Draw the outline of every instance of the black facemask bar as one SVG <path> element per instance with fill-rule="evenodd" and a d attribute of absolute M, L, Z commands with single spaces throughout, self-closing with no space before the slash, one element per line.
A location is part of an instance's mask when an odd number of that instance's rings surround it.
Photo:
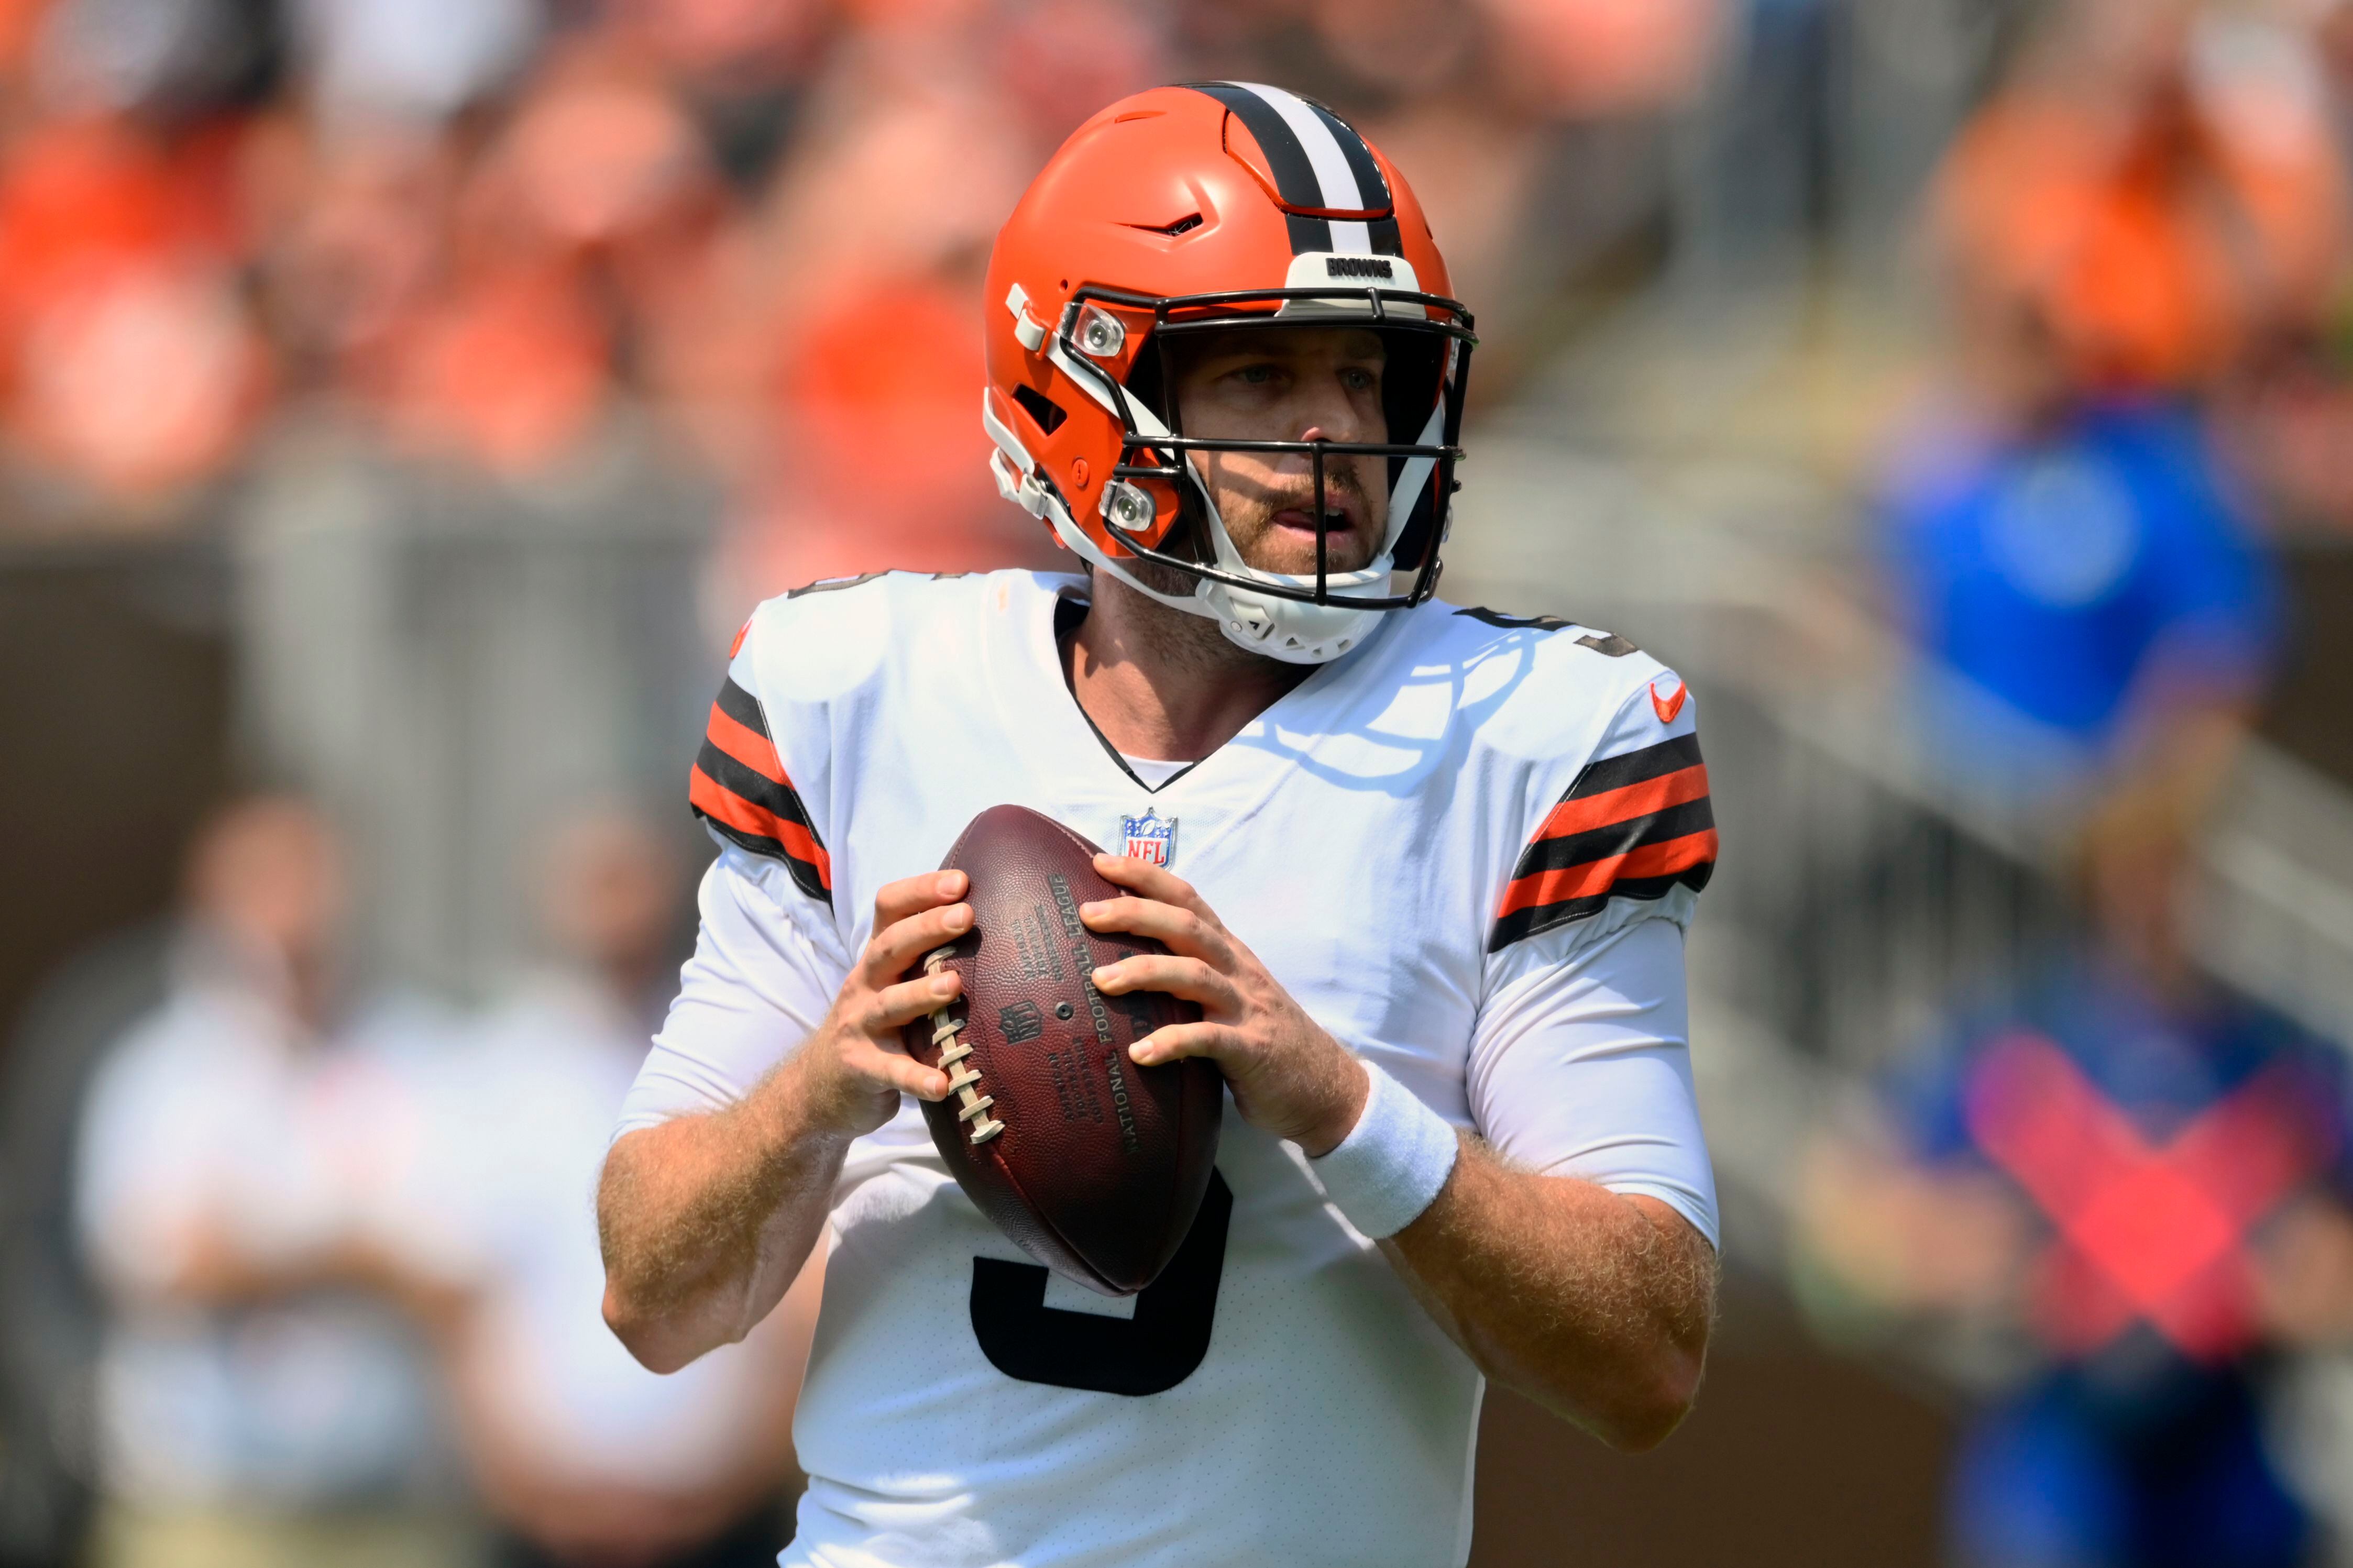
<path fill-rule="evenodd" d="M 1298 602 L 1372 610 L 1402 609 L 1422 604 L 1434 593 L 1442 567 L 1440 550 L 1448 531 L 1457 467 L 1465 455 L 1459 442 L 1471 350 L 1476 345 L 1472 316 L 1460 302 L 1439 296 L 1397 289 L 1324 287 L 1158 296 L 1083 287 L 1068 300 L 1056 332 L 1065 368 L 1082 367 L 1103 390 L 1123 424 L 1122 447 L 1113 479 L 1171 483 L 1180 496 L 1198 480 L 1185 454 L 1198 451 L 1307 456 L 1311 462 L 1317 534 L 1314 584 L 1310 587 L 1248 576 L 1155 548 L 1103 513 L 1105 530 L 1135 556 L 1192 578 Z M 1092 300 L 1155 312 L 1151 335 L 1156 347 L 1166 332 L 1355 325 L 1386 333 L 1426 333 L 1436 340 L 1441 429 L 1439 442 L 1346 442 L 1225 439 L 1148 435 L 1138 428 L 1132 393 L 1086 354 L 1071 336 L 1082 311 Z M 1326 463 L 1333 457 L 1382 457 L 1389 468 L 1421 458 L 1433 466 L 1397 537 L 1396 558 L 1416 562 L 1412 584 L 1405 594 L 1333 593 L 1327 584 Z M 1293 300 L 1346 304 L 1346 315 L 1284 317 L 1250 306 L 1280 308 Z M 1416 314 L 1398 313 L 1399 306 L 1419 307 Z M 1172 405 L 1164 423 L 1176 426 Z"/>

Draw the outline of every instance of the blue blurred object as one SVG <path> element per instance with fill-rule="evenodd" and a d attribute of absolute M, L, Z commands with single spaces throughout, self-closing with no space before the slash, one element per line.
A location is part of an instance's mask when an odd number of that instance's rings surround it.
<path fill-rule="evenodd" d="M 2095 1418 L 2099 1405 L 2070 1373 L 2039 1385 L 1983 1418 L 1965 1438 L 1954 1477 L 1949 1523 L 1954 1558 L 1969 1568 L 2293 1568 L 2306 1562 L 2314 1532 L 2301 1505 L 2288 1493 L 2263 1444 L 2259 1410 L 2243 1376 L 2223 1373 L 2191 1378 L 2168 1419 L 2121 1432 Z"/>
<path fill-rule="evenodd" d="M 2140 403 L 2084 409 L 2042 437 L 2009 443 L 1950 411 L 1930 416 L 1899 447 L 1881 505 L 1883 544 L 1898 607 L 1922 650 L 1958 677 L 1963 696 L 1933 696 L 1928 718 L 1941 751 L 1999 772 L 2038 730 L 2096 764 L 2125 739 L 2147 701 L 2247 699 L 2261 687 L 2279 638 L 2279 592 L 2269 558 L 2231 498 L 2201 422 L 2187 408 Z"/>
<path fill-rule="evenodd" d="M 2000 1172 L 2041 1214 L 2046 1247 L 2031 1272 L 2030 1315 L 2047 1355 L 2042 1370 L 1980 1416 L 1965 1439 L 1947 1501 L 1956 1560 L 2006 1568 L 2288 1568 L 2306 1560 L 2313 1525 L 2263 1447 L 2253 1373 L 2264 1348 L 2243 1248 L 2265 1216 L 2304 1194 L 2353 1192 L 2344 1071 L 2337 1055 L 2275 1016 L 2225 995 L 2162 1002 L 2116 968 L 2076 960 L 2059 966 L 2021 1008 L 1958 1028 L 1946 1049 L 1910 1065 L 1889 1088 L 1896 1125 L 1913 1156 L 1934 1166 Z M 2041 1144 L 2005 1133 L 2031 1125 Z M 2015 1070 L 2039 1055 L 2039 1079 Z"/>

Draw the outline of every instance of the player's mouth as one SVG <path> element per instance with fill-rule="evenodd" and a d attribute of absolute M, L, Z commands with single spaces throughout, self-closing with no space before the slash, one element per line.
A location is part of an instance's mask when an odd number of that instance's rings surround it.
<path fill-rule="evenodd" d="M 1284 508 L 1274 512 L 1271 520 L 1273 526 L 1290 535 L 1311 542 L 1320 535 L 1331 539 L 1343 539 L 1356 531 L 1356 520 L 1354 509 L 1345 500 L 1338 505 L 1328 507 L 1318 520 L 1311 507 Z"/>

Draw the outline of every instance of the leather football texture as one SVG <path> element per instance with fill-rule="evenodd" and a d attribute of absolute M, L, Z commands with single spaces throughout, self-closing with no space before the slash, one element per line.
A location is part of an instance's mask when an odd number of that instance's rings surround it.
<path fill-rule="evenodd" d="M 1061 824 L 1021 806 L 999 805 L 979 813 L 952 847 L 941 868 L 965 871 L 976 923 L 957 942 L 927 955 L 923 968 L 951 967 L 963 977 L 959 998 L 903 1031 L 904 1047 L 918 1061 L 950 1073 L 951 1094 L 922 1109 L 946 1167 L 979 1209 L 1033 1259 L 1107 1296 L 1130 1296 L 1154 1282 L 1186 1238 L 1213 1173 L 1222 1115 L 1223 1078 L 1213 1063 L 1199 1058 L 1139 1068 L 1127 1047 L 1160 1026 L 1198 1019 L 1198 1005 L 1157 992 L 1105 997 L 1092 985 L 1091 969 L 1136 952 L 1166 951 L 1150 939 L 1088 931 L 1078 914 L 1083 902 L 1122 895 L 1091 866 L 1096 847 Z"/>

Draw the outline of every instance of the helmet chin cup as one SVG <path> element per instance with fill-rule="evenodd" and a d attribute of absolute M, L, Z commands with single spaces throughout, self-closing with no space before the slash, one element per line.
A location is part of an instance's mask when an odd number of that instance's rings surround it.
<path fill-rule="evenodd" d="M 1381 611 L 1333 605 L 1319 605 L 1236 588 L 1221 583 L 1203 582 L 1198 598 L 1229 640 L 1250 651 L 1284 662 L 1305 665 L 1322 664 L 1346 653 L 1370 633 Z"/>
<path fill-rule="evenodd" d="M 1344 604 L 1315 604 L 1205 578 L 1197 592 L 1229 639 L 1253 652 L 1291 663 L 1321 664 L 1345 653 L 1368 633 L 1370 619 L 1382 612 Z M 1230 574 L 1313 593 L 1317 584 L 1316 575 L 1273 573 L 1250 566 L 1233 542 L 1219 507 L 1195 476 L 1209 521 L 1208 532 L 1218 564 Z M 1327 573 L 1323 579 L 1326 593 L 1351 594 L 1385 586 L 1391 573 L 1391 559 L 1386 552 L 1366 567 L 1349 572 Z"/>

